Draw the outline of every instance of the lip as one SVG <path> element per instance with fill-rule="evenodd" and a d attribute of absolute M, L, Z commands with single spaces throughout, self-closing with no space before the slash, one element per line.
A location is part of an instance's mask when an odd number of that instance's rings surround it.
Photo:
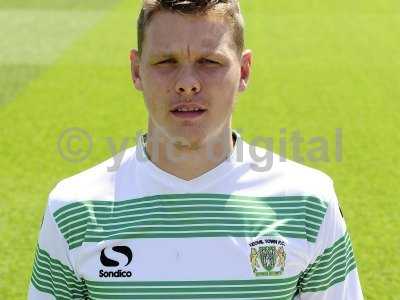
<path fill-rule="evenodd" d="M 172 109 L 171 108 L 171 112 L 177 111 L 179 109 L 186 109 L 191 110 L 195 109 L 204 110 L 205 112 L 206 108 L 202 105 L 197 103 L 180 103 L 175 105 L 174 105 Z"/>
<path fill-rule="evenodd" d="M 171 111 L 172 115 L 175 117 L 180 119 L 191 120 L 197 119 L 203 116 L 206 112 L 206 110 L 200 110 L 198 111 L 185 111 L 187 112 L 179 111 Z"/>
<path fill-rule="evenodd" d="M 186 103 L 179 103 L 173 106 L 172 110 L 170 111 L 173 116 L 181 120 L 194 120 L 202 117 L 207 111 L 207 110 L 204 105 L 202 105 L 198 103 L 192 103 L 188 102 Z M 191 110 L 193 111 L 178 111 L 180 109 L 184 109 Z M 199 109 L 195 112 L 194 109 Z"/>

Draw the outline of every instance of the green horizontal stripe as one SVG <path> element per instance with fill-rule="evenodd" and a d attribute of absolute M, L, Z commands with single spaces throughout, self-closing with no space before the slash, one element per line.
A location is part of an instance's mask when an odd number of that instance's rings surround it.
<path fill-rule="evenodd" d="M 127 226 L 131 225 L 136 226 L 144 225 L 163 226 L 175 225 L 179 226 L 190 225 L 198 225 L 212 223 L 218 224 L 222 222 L 221 217 L 211 217 L 207 216 L 199 217 L 194 218 L 185 218 L 177 217 L 173 219 L 171 218 L 157 218 L 139 219 L 135 220 L 134 218 L 127 219 L 123 222 L 116 222 L 108 224 L 101 224 L 89 223 L 88 226 L 90 228 L 95 228 L 99 227 L 105 230 L 111 230 L 120 229 L 122 225 Z M 262 226 L 275 224 L 276 219 L 250 218 L 246 218 L 246 219 L 227 217 L 224 216 L 224 224 L 229 225 L 242 225 L 253 226 L 262 225 Z M 288 223 L 293 226 L 304 227 L 304 221 L 300 220 L 289 220 Z M 285 221 L 281 223 L 287 224 Z"/>
<path fill-rule="evenodd" d="M 260 285 L 267 286 L 272 286 L 284 284 L 296 284 L 299 276 L 292 276 L 294 277 L 280 278 L 257 279 L 243 280 L 226 280 L 192 281 L 123 281 L 119 282 L 113 281 L 95 281 L 85 280 L 86 284 L 93 287 L 100 286 L 119 287 L 121 288 L 134 286 L 143 287 L 198 287 L 200 286 L 205 287 L 224 286 L 222 287 L 231 286 L 256 286 Z"/>
<path fill-rule="evenodd" d="M 325 272 L 329 270 L 331 266 L 335 264 L 336 261 L 341 262 L 338 258 L 342 258 L 342 261 L 346 261 L 343 256 L 347 255 L 351 258 L 353 258 L 352 253 L 351 242 L 348 233 L 345 233 L 342 237 L 335 242 L 331 247 L 326 248 L 322 254 L 318 256 L 314 263 L 310 265 L 306 274 L 304 277 L 304 281 L 307 281 L 308 278 Z"/>
<path fill-rule="evenodd" d="M 233 299 L 248 299 L 246 300 L 263 299 L 267 300 L 278 299 L 283 300 L 288 299 L 288 300 L 293 298 L 294 292 L 290 291 L 286 292 L 267 292 L 241 293 L 208 293 L 210 292 L 187 294 L 188 293 L 180 294 L 172 294 L 168 293 L 154 294 L 120 294 L 112 293 L 108 294 L 96 293 L 92 293 L 89 291 L 90 298 L 93 299 L 146 299 L 169 299 L 167 300 L 175 299 L 173 300 L 182 299 L 224 299 L 228 300 Z"/>
<path fill-rule="evenodd" d="M 284 291 L 293 290 L 294 286 L 285 287 L 275 286 L 270 286 L 267 288 L 264 286 L 243 286 L 245 287 L 236 286 L 212 288 L 208 287 L 204 288 L 195 287 L 191 288 L 180 288 L 178 289 L 174 287 L 154 287 L 144 288 L 132 286 L 132 287 L 122 289 L 121 287 L 112 288 L 108 288 L 98 287 L 96 288 L 88 286 L 89 291 L 93 293 L 95 292 L 100 293 L 109 293 L 132 294 L 180 294 L 213 293 L 243 293 L 247 292 L 254 293 L 258 292 L 265 293 L 267 289 L 268 292 L 277 291 L 278 293 Z"/>
<path fill-rule="evenodd" d="M 317 262 L 313 264 L 312 268 L 311 268 L 309 273 L 303 278 L 305 283 L 311 280 L 317 280 L 320 278 L 326 278 L 326 275 L 328 275 L 337 267 L 347 263 L 354 260 L 353 253 L 352 253 L 350 241 L 347 242 L 349 243 L 337 245 L 341 248 L 336 247 L 335 251 L 330 256 L 326 256 Z"/>
<path fill-rule="evenodd" d="M 75 277 L 73 271 L 69 269 L 70 268 L 66 266 L 59 262 L 58 260 L 51 258 L 47 252 L 43 250 L 38 247 L 36 252 L 35 261 L 34 267 L 37 267 L 56 276 L 69 279 L 69 282 L 74 283 Z"/>
<path fill-rule="evenodd" d="M 57 224 L 64 230 L 65 226 L 74 223 L 80 222 L 84 218 L 92 223 L 104 226 L 118 222 L 137 220 L 145 220 L 157 216 L 163 216 L 165 220 L 183 218 L 194 219 L 203 217 L 234 218 L 238 219 L 243 218 L 247 219 L 247 217 L 252 218 L 257 218 L 274 220 L 284 220 L 288 218 L 292 218 L 294 219 L 301 218 L 306 213 L 299 211 L 292 213 L 284 214 L 282 213 L 277 216 L 276 212 L 265 213 L 246 211 L 239 212 L 241 211 L 213 210 L 207 209 L 184 211 L 165 209 L 152 209 L 151 211 L 141 214 L 131 213 L 123 217 L 115 217 L 111 212 L 106 218 L 89 218 L 82 214 L 79 215 L 75 218 L 70 218 L 67 223 L 66 220 Z M 322 221 L 322 218 L 318 219 Z"/>
<path fill-rule="evenodd" d="M 347 268 L 339 270 L 335 273 L 332 273 L 332 276 L 327 280 L 319 284 L 314 284 L 313 286 L 305 287 L 302 292 L 313 292 L 324 291 L 335 284 L 342 282 L 346 279 L 346 277 L 350 272 L 356 268 L 356 263 L 354 260 Z"/>
<path fill-rule="evenodd" d="M 259 218 L 247 218 L 245 219 L 236 217 L 236 218 L 223 216 L 223 219 L 221 217 L 199 216 L 191 218 L 183 218 L 179 217 L 171 218 L 137 218 L 133 217 L 123 222 L 116 221 L 114 224 L 109 224 L 105 225 L 85 220 L 60 228 L 60 229 L 67 240 L 76 235 L 83 234 L 88 230 L 97 231 L 99 230 L 104 231 L 109 231 L 132 226 L 146 226 L 150 225 L 157 226 L 174 226 L 195 225 L 193 226 L 210 223 L 214 224 L 223 220 L 225 225 L 239 226 L 238 225 L 259 227 L 262 226 L 269 226 L 277 224 L 276 220 Z M 287 219 L 285 220 L 280 220 L 279 223 L 294 227 L 302 228 L 306 227 L 306 229 L 317 234 L 319 229 L 319 226 L 301 219 Z"/>
<path fill-rule="evenodd" d="M 257 209 L 280 210 L 288 210 L 286 211 L 294 210 L 300 207 L 304 207 L 307 202 L 300 200 L 299 203 L 284 202 L 278 205 L 272 205 L 268 202 L 264 203 L 260 201 L 254 200 L 252 201 L 248 200 L 241 202 L 233 200 L 222 200 L 224 201 L 210 199 L 170 200 L 163 201 L 163 198 L 156 201 L 145 201 L 140 205 L 138 205 L 134 202 L 122 207 L 110 204 L 105 206 L 103 204 L 90 202 L 85 203 L 87 208 L 94 209 L 99 216 L 108 214 L 112 211 L 117 216 L 122 215 L 127 211 L 142 211 L 154 207 L 154 208 L 163 207 L 193 207 L 197 206 L 214 207 L 218 207 L 225 208 L 223 207 Z M 56 216 L 57 220 L 66 216 L 83 211 L 85 207 L 80 206 L 73 207 Z M 309 209 L 314 209 L 318 212 L 322 207 L 309 207 Z M 133 201 L 132 199 L 127 201 Z"/>
<path fill-rule="evenodd" d="M 105 235 L 112 234 L 123 233 L 135 231 L 142 231 L 151 233 L 153 231 L 166 231 L 166 232 L 178 229 L 186 231 L 198 231 L 202 230 L 207 231 L 219 230 L 240 231 L 248 231 L 255 230 L 259 231 L 271 226 L 278 231 L 288 231 L 303 232 L 304 228 L 290 224 L 286 225 L 278 225 L 274 223 L 242 224 L 224 224 L 218 223 L 208 222 L 205 224 L 171 224 L 159 225 L 159 226 L 151 224 L 139 224 L 131 226 L 120 227 L 116 229 L 111 230 L 107 230 L 103 228 L 94 228 L 89 231 L 87 235 L 98 236 L 100 237 Z"/>
<path fill-rule="evenodd" d="M 92 220 L 96 220 L 99 223 L 107 223 L 107 221 L 122 220 L 127 217 L 136 216 L 143 216 L 162 212 L 165 214 L 170 213 L 181 214 L 181 215 L 201 213 L 223 213 L 257 215 L 266 217 L 267 216 L 271 216 L 277 219 L 282 219 L 288 216 L 295 216 L 301 214 L 307 214 L 314 218 L 321 219 L 324 217 L 324 212 L 317 211 L 309 209 L 306 207 L 297 207 L 281 209 L 277 208 L 273 209 L 269 207 L 255 207 L 243 206 L 221 205 L 212 205 L 195 204 L 191 205 L 187 205 L 165 206 L 161 205 L 144 208 L 127 210 L 120 212 L 116 212 L 111 209 L 107 212 L 98 212 L 95 207 L 89 207 L 85 210 L 81 209 L 78 211 L 71 211 L 69 215 L 64 215 L 64 217 L 55 219 L 61 227 L 66 224 L 80 220 L 84 217 Z"/>
<path fill-rule="evenodd" d="M 171 194 L 169 195 L 158 195 L 120 201 L 101 201 L 95 200 L 69 204 L 59 209 L 54 215 L 56 220 L 66 215 L 70 215 L 71 211 L 87 206 L 97 207 L 97 211 L 110 211 L 107 209 L 111 209 L 116 212 L 120 210 L 129 209 L 134 207 L 138 208 L 156 204 L 169 203 L 173 206 L 175 202 L 182 204 L 182 200 L 196 203 L 200 201 L 208 201 L 211 205 L 220 202 L 217 200 L 224 200 L 222 203 L 229 201 L 230 204 L 243 205 L 243 203 L 252 204 L 257 204 L 262 206 L 266 204 L 271 208 L 280 207 L 289 207 L 304 206 L 303 202 L 314 204 L 316 204 L 316 208 L 327 206 L 319 199 L 314 197 L 304 196 L 274 197 L 251 197 L 230 195 L 218 194 Z"/>
<path fill-rule="evenodd" d="M 85 204 L 83 203 L 76 203 L 77 207 L 67 210 L 62 214 L 55 213 L 55 219 L 60 226 L 64 226 L 64 222 L 68 223 L 80 220 L 83 216 L 100 221 L 113 220 L 117 218 L 123 218 L 127 216 L 161 211 L 166 212 L 190 212 L 203 211 L 212 208 L 212 211 L 239 212 L 261 212 L 264 214 L 270 214 L 278 218 L 282 215 L 288 214 L 289 215 L 298 213 L 301 209 L 306 210 L 308 214 L 323 218 L 325 211 L 325 206 L 320 205 L 319 210 L 304 205 L 306 202 L 299 198 L 299 202 L 294 206 L 286 208 L 269 206 L 269 203 L 263 203 L 263 205 L 235 205 L 223 203 L 218 203 L 214 200 L 208 201 L 208 203 L 203 203 L 199 200 L 182 203 L 175 205 L 165 204 L 160 204 L 151 206 L 148 202 L 145 207 L 140 208 L 130 207 L 132 208 L 126 207 L 122 211 L 117 208 L 110 202 L 105 201 L 101 204 L 95 205 L 90 201 Z M 108 203 L 108 207 L 103 207 L 104 203 Z M 110 216 L 112 213 L 112 219 Z"/>
<path fill-rule="evenodd" d="M 54 216 L 61 232 L 67 241 L 70 249 L 78 247 L 85 242 L 96 242 L 113 239 L 152 238 L 217 237 L 229 236 L 240 237 L 253 237 L 264 234 L 304 239 L 314 243 L 317 236 L 327 208 L 327 204 L 315 197 L 296 196 L 286 197 L 247 197 L 216 194 L 178 194 L 176 195 L 160 195 L 122 201 L 85 201 L 66 205 L 55 212 Z"/>
<path fill-rule="evenodd" d="M 164 281 L 154 282 L 121 282 L 103 281 L 99 282 L 89 281 L 86 282 L 91 298 L 96 299 L 211 299 L 287 299 L 291 299 L 296 291 L 296 285 L 298 280 L 298 276 L 288 278 L 278 279 L 248 280 L 212 281 L 180 281 L 168 282 Z"/>
<path fill-rule="evenodd" d="M 73 294 L 75 292 L 79 292 L 79 291 L 78 287 L 71 284 L 70 286 L 65 282 L 66 276 L 65 278 L 63 274 L 56 275 L 56 270 L 53 275 L 53 270 L 50 270 L 44 269 L 37 265 L 35 265 L 33 269 L 33 277 L 39 280 L 39 278 L 42 282 L 46 281 L 51 283 L 52 287 L 56 288 L 64 292 L 65 290 L 69 292 L 70 290 Z"/>
<path fill-rule="evenodd" d="M 58 299 L 63 300 L 71 300 L 71 295 L 65 296 L 54 288 L 52 285 L 47 282 L 44 284 L 40 281 L 36 281 L 38 280 L 34 277 L 32 277 L 31 280 L 33 286 L 38 290 L 44 293 L 46 293 L 52 295 L 58 300 Z"/>
<path fill-rule="evenodd" d="M 344 281 L 348 273 L 356 267 L 354 256 L 349 234 L 347 232 L 330 247 L 324 250 L 322 254 L 318 256 L 314 263 L 309 266 L 302 276 L 299 284 L 301 291 L 306 292 L 324 291 L 336 283 Z"/>
<path fill-rule="evenodd" d="M 31 280 L 32 283 L 39 291 L 53 295 L 57 299 L 63 299 L 82 298 L 85 294 L 86 289 L 84 283 L 76 278 L 73 271 L 67 266 L 61 263 L 60 261 L 53 258 L 45 251 L 41 249 L 37 246 L 33 269 Z"/>
<path fill-rule="evenodd" d="M 207 210 L 203 210 L 194 213 L 190 212 L 174 212 L 156 211 L 145 214 L 135 214 L 122 218 L 113 218 L 112 214 L 107 218 L 108 222 L 104 222 L 99 218 L 96 219 L 92 218 L 87 218 L 83 215 L 76 218 L 67 223 L 63 222 L 58 223 L 59 229 L 66 233 L 67 233 L 75 228 L 83 225 L 94 224 L 98 226 L 103 226 L 119 224 L 123 224 L 127 222 L 136 222 L 140 221 L 153 220 L 157 218 L 167 221 L 175 221 L 184 219 L 193 220 L 212 219 L 212 218 L 220 220 L 223 218 L 225 220 L 236 219 L 248 223 L 248 220 L 257 219 L 271 222 L 278 220 L 286 221 L 289 220 L 292 222 L 301 221 L 305 221 L 309 224 L 313 224 L 319 228 L 320 223 L 322 222 L 322 218 L 316 219 L 305 219 L 305 212 L 298 212 L 291 214 L 279 215 L 279 217 L 273 214 L 262 214 L 255 212 L 223 212 L 225 211 L 218 212 Z M 82 223 L 85 219 L 87 223 Z"/>

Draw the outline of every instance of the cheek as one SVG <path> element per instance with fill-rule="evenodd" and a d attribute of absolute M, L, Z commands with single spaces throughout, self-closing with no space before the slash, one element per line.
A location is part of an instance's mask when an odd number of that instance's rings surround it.
<path fill-rule="evenodd" d="M 146 72 L 143 76 L 144 80 L 143 81 L 143 95 L 146 100 L 146 104 L 151 112 L 165 112 L 165 109 L 169 104 L 168 100 L 170 96 L 172 90 L 169 85 L 169 79 L 164 75 L 159 74 L 159 72 Z"/>
<path fill-rule="evenodd" d="M 240 69 L 233 67 L 226 67 L 219 69 L 203 70 L 202 73 L 203 80 L 207 83 L 207 86 L 216 86 L 221 91 L 223 86 L 225 91 L 227 88 L 228 90 L 235 89 L 239 82 L 240 76 Z"/>
<path fill-rule="evenodd" d="M 149 115 L 158 119 L 163 118 L 161 114 L 165 114 L 166 106 L 165 102 L 160 96 L 160 94 L 153 90 L 149 91 L 150 90 L 143 89 L 143 94 L 145 102 Z"/>
<path fill-rule="evenodd" d="M 215 95 L 214 99 L 219 99 L 218 102 L 222 102 L 226 105 L 233 101 L 236 92 L 237 92 L 240 76 L 234 69 L 223 70 L 216 72 L 210 72 L 207 74 L 203 74 L 203 80 L 206 90 L 212 90 L 213 94 Z"/>
<path fill-rule="evenodd" d="M 154 94 L 161 93 L 161 91 L 162 91 L 166 81 L 165 76 L 161 76 L 159 73 L 155 72 L 147 72 L 144 76 L 144 85 L 143 83 L 144 89 L 149 93 Z"/>

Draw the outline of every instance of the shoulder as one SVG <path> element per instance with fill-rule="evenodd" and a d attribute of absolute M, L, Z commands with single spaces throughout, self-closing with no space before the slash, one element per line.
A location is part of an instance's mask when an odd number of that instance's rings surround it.
<path fill-rule="evenodd" d="M 63 179 L 59 181 L 49 194 L 48 201 L 48 205 L 51 211 L 54 211 L 66 205 L 83 201 L 98 200 L 112 201 L 114 199 L 115 185 L 115 181 L 117 176 L 126 169 L 132 160 L 135 153 L 135 147 L 131 147 L 104 161 L 96 165 L 74 175 Z"/>
<path fill-rule="evenodd" d="M 252 176 L 264 181 L 266 188 L 275 188 L 281 195 L 290 196 L 308 196 L 317 198 L 326 202 L 330 202 L 334 196 L 334 183 L 331 177 L 323 171 L 283 157 L 278 154 L 263 148 L 250 145 L 245 142 L 244 149 L 244 158 L 246 163 L 251 166 L 249 169 Z"/>

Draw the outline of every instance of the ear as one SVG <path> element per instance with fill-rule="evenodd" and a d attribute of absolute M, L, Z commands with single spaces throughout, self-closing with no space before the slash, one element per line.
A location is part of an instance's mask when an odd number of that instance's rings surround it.
<path fill-rule="evenodd" d="M 141 91 L 143 90 L 142 85 L 140 73 L 140 58 L 137 50 L 133 49 L 130 52 L 131 70 L 131 74 L 132 80 L 134 85 L 137 90 Z"/>
<path fill-rule="evenodd" d="M 246 90 L 248 83 L 251 71 L 252 58 L 252 54 L 251 50 L 248 49 L 243 52 L 241 59 L 241 73 L 239 87 L 239 92 L 242 92 Z"/>

